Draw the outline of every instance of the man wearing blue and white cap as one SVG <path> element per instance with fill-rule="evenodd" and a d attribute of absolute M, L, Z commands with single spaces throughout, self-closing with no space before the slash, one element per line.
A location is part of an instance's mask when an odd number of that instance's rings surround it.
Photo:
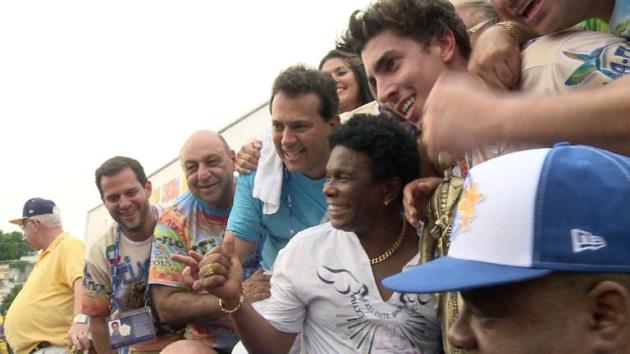
<path fill-rule="evenodd" d="M 590 147 L 562 144 L 550 149 L 529 150 L 506 155 L 483 163 L 470 170 L 463 196 L 458 206 L 448 255 L 383 280 L 385 286 L 396 291 L 415 293 L 460 291 L 465 303 L 459 317 L 449 330 L 448 339 L 454 346 L 486 353 L 630 353 L 630 158 Z"/>
<path fill-rule="evenodd" d="M 12 303 L 6 315 L 5 326 L 5 333 L 9 344 L 15 353 L 20 354 L 67 353 L 67 348 L 80 349 L 89 349 L 87 317 L 80 313 L 80 297 L 82 286 L 84 244 L 78 239 L 63 231 L 59 209 L 53 201 L 40 198 L 32 198 L 24 204 L 22 217 L 9 221 L 22 227 L 26 239 L 33 249 L 42 250 L 37 257 L 36 264 L 21 290 Z"/>

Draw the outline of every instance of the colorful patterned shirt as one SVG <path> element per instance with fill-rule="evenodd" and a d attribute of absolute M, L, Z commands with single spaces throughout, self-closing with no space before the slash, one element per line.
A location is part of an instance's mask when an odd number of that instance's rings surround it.
<path fill-rule="evenodd" d="M 216 209 L 209 206 L 200 198 L 188 192 L 179 197 L 174 205 L 166 210 L 159 220 L 155 230 L 155 243 L 153 244 L 151 265 L 149 275 L 149 283 L 179 288 L 189 290 L 187 285 L 183 282 L 181 273 L 185 266 L 180 263 L 171 261 L 169 257 L 173 254 L 187 254 L 187 250 L 194 250 L 203 254 L 222 242 L 229 214 L 231 209 Z M 199 340 L 214 348 L 229 349 L 233 347 L 238 340 L 231 322 L 226 316 L 221 319 L 200 324 L 188 324 L 185 336 L 189 339 Z M 250 259 L 243 267 L 249 269 L 259 267 L 257 261 Z"/>

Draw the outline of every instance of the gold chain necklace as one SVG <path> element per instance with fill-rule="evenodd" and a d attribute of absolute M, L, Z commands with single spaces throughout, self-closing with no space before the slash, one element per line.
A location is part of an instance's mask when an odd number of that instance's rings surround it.
<path fill-rule="evenodd" d="M 406 223 L 404 219 L 403 218 L 402 228 L 400 233 L 390 248 L 381 255 L 377 257 L 370 259 L 370 264 L 372 265 L 377 264 L 387 259 L 397 251 L 397 250 L 400 246 L 406 232 Z"/>

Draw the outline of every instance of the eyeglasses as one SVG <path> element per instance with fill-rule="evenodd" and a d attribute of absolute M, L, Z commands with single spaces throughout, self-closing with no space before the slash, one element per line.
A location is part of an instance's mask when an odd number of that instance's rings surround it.
<path fill-rule="evenodd" d="M 20 226 L 21 229 L 24 230 L 25 230 L 26 226 L 28 223 L 29 221 L 30 223 L 31 219 L 27 219 L 29 218 L 25 219 L 21 225 Z"/>

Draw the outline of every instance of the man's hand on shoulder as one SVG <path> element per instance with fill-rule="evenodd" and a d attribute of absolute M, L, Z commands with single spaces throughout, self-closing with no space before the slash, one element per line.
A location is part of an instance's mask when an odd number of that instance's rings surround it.
<path fill-rule="evenodd" d="M 517 87 L 520 80 L 521 61 L 520 54 L 520 45 L 512 33 L 507 30 L 504 26 L 498 25 L 494 25 L 482 33 L 479 37 L 474 47 L 469 61 L 468 68 L 469 72 L 482 78 L 491 88 L 501 90 L 509 90 Z"/>
<path fill-rule="evenodd" d="M 262 148 L 262 143 L 260 140 L 252 139 L 245 143 L 238 152 L 235 162 L 235 166 L 237 171 L 241 174 L 250 174 L 254 169 L 256 171 L 260 156 L 260 152 Z"/>

